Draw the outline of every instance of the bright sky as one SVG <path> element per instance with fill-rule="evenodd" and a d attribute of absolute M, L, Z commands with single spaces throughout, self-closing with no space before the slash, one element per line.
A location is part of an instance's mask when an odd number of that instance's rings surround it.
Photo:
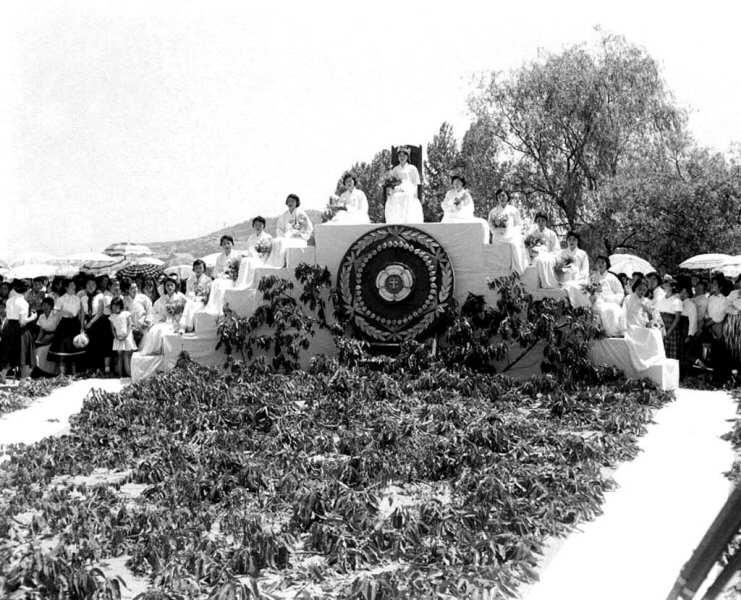
<path fill-rule="evenodd" d="M 394 143 L 428 143 L 443 121 L 451 122 L 460 140 L 469 123 L 465 102 L 471 76 L 478 71 L 510 69 L 536 56 L 539 48 L 554 49 L 594 38 L 595 25 L 642 46 L 663 65 L 665 79 L 680 103 L 692 109 L 691 126 L 698 140 L 725 152 L 741 132 L 741 71 L 737 66 L 736 20 L 728 11 L 729 3 L 707 1 L 686 11 L 679 2 L 632 1 L 611 3 L 540 0 L 528 2 L 332 2 L 237 2 L 161 0 L 113 2 L 33 0 L 3 4 L 0 16 L 0 259 L 9 260 L 21 252 L 43 250 L 60 255 L 103 248 L 117 241 L 160 241 L 199 236 L 260 214 L 271 216 L 282 212 L 287 193 L 298 193 L 305 207 L 322 208 L 343 170 Z"/>

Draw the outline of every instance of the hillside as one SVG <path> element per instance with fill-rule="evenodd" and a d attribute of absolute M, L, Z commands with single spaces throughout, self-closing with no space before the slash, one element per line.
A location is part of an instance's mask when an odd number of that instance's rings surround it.
<path fill-rule="evenodd" d="M 239 250 L 246 248 L 246 241 L 252 232 L 251 219 L 221 229 L 200 237 L 188 239 L 162 242 L 150 242 L 146 244 L 154 253 L 155 257 L 163 259 L 173 253 L 189 253 L 196 257 L 201 257 L 219 251 L 219 240 L 222 235 L 231 235 L 235 240 L 235 248 Z M 319 210 L 309 209 L 305 211 L 315 225 L 322 222 L 322 214 Z M 266 231 L 272 235 L 275 235 L 278 217 L 266 218 Z"/>

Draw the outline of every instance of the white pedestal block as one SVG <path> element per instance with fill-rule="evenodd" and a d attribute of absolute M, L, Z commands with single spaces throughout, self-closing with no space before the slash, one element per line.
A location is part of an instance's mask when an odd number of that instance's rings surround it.
<path fill-rule="evenodd" d="M 612 365 L 621 369 L 627 377 L 636 378 L 648 378 L 655 382 L 662 390 L 673 390 L 679 388 L 679 362 L 674 359 L 665 359 L 660 365 L 656 365 L 642 371 L 636 371 L 631 361 L 627 343 L 623 338 L 606 338 L 592 342 L 590 350 L 590 357 L 595 363 Z"/>

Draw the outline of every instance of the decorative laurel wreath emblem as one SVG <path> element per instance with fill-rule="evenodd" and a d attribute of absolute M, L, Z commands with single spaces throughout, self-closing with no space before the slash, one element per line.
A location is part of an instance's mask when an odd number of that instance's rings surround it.
<path fill-rule="evenodd" d="M 454 276 L 452 266 L 446 252 L 434 238 L 418 229 L 399 225 L 391 225 L 378 228 L 360 237 L 349 249 L 341 262 L 338 275 L 339 298 L 341 311 L 368 340 L 386 342 L 398 342 L 422 336 L 447 309 L 452 301 L 454 286 Z"/>

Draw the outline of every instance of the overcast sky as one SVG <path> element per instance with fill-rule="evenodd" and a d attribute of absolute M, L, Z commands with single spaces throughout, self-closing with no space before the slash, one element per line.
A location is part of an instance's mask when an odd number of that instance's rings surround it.
<path fill-rule="evenodd" d="M 459 140 L 469 123 L 465 100 L 471 76 L 480 70 L 507 70 L 535 57 L 539 48 L 557 50 L 566 45 L 595 39 L 595 25 L 641 45 L 661 63 L 666 81 L 680 103 L 692 109 L 691 126 L 698 141 L 724 151 L 741 136 L 741 112 L 737 108 L 741 83 L 734 17 L 728 11 L 729 3 L 704 2 L 688 12 L 677 2 L 551 2 L 397 2 L 264 2 L 250 8 L 248 2 L 114 1 L 10 2 L 0 10 L 0 199 L 2 225 L 0 259 L 10 260 L 22 251 L 45 250 L 59 255 L 102 248 L 116 241 L 159 241 L 199 236 L 259 214 L 276 215 L 283 211 L 285 195 L 295 191 L 307 207 L 322 208 L 343 169 L 395 143 L 428 143 L 443 121 L 450 121 Z"/>

